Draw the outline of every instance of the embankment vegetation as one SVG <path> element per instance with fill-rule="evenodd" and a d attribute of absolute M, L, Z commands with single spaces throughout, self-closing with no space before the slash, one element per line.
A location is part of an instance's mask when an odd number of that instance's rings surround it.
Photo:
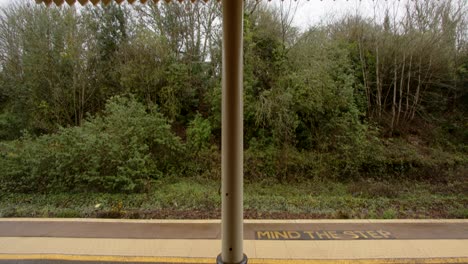
<path fill-rule="evenodd" d="M 246 207 L 254 217 L 273 211 L 284 212 L 301 217 L 467 217 L 468 165 L 468 29 L 467 4 L 463 1 L 407 1 L 401 16 L 396 14 L 397 6 L 387 3 L 372 16 L 355 14 L 324 21 L 304 30 L 292 25 L 293 5 L 274 6 L 259 1 L 247 1 L 244 16 L 244 118 Z M 16 1 L 0 8 L 0 216 L 102 216 L 132 217 L 122 211 L 150 208 L 211 211 L 219 209 L 221 113 L 221 45 L 220 4 L 215 1 L 191 3 L 137 5 L 133 7 L 116 5 L 78 8 L 38 6 L 28 1 Z M 104 204 L 115 215 L 98 214 L 96 204 Z M 129 199 L 128 205 L 117 202 Z M 410 204 L 419 204 L 423 211 Z"/>

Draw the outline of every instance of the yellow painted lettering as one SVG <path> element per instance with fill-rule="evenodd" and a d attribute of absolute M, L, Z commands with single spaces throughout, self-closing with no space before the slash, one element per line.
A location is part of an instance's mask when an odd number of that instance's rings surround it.
<path fill-rule="evenodd" d="M 328 231 L 329 235 L 330 233 L 331 238 L 336 239 L 340 239 L 340 238 L 337 233 L 336 231 Z"/>
<path fill-rule="evenodd" d="M 358 234 L 364 238 L 368 238 L 364 233 L 363 231 L 353 231 Z"/>
<path fill-rule="evenodd" d="M 343 234 L 349 236 L 353 237 L 351 238 L 354 239 L 358 239 L 359 237 L 359 235 L 357 235 L 352 231 L 344 231 Z"/>
<path fill-rule="evenodd" d="M 310 239 L 314 239 L 315 238 L 313 234 L 315 232 L 309 231 L 303 231 L 304 233 L 309 235 Z"/>
<path fill-rule="evenodd" d="M 262 232 L 263 231 L 257 231 L 257 238 L 261 239 L 263 237 L 268 237 L 266 238 L 271 239 L 270 232 L 266 231 Z"/>
<path fill-rule="evenodd" d="M 374 231 L 367 231 L 367 232 L 372 238 L 376 238 L 377 239 L 382 238 L 382 236 L 378 236 L 380 235 L 376 232 Z"/>
<path fill-rule="evenodd" d="M 279 231 L 275 231 L 274 234 L 276 238 L 276 239 L 280 239 L 280 237 L 284 239 L 288 239 L 289 237 L 288 238 L 288 233 L 285 231 L 281 232 Z"/>
<path fill-rule="evenodd" d="M 385 238 L 389 238 L 391 237 L 391 233 L 386 231 L 380 230 L 376 232 L 378 233 L 384 237 Z"/>
<path fill-rule="evenodd" d="M 322 238 L 327 237 L 329 239 L 331 238 L 329 234 L 325 231 L 324 230 L 321 234 L 318 230 L 316 233 L 316 234 L 319 239 L 324 239 Z"/>
<path fill-rule="evenodd" d="M 301 237 L 301 234 L 299 232 L 295 231 L 288 231 L 289 238 L 292 239 L 297 239 Z"/>

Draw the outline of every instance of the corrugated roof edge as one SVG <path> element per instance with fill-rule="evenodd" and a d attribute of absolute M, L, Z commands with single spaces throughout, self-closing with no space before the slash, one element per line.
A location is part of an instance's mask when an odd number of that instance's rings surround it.
<path fill-rule="evenodd" d="M 50 6 L 52 4 L 56 4 L 54 5 L 60 6 L 65 3 L 69 5 L 73 5 L 76 3 L 78 3 L 82 5 L 87 5 L 85 4 L 91 3 L 94 5 L 101 3 L 105 5 L 112 3 L 110 2 L 114 2 L 118 4 L 122 4 L 124 2 L 131 4 L 133 4 L 136 2 L 143 4 L 150 2 L 158 3 L 160 1 L 158 0 L 35 0 L 37 4 L 42 4 L 43 2 L 46 6 Z M 202 1 L 207 2 L 211 0 L 161 0 L 168 3 L 177 1 L 178 2 L 182 2 L 189 1 L 193 3 Z M 220 2 L 220 0 L 216 0 L 216 2 Z"/>

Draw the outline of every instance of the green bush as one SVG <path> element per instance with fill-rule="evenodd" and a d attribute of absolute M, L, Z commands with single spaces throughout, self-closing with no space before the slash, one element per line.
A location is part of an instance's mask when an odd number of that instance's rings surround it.
<path fill-rule="evenodd" d="M 183 146 L 178 137 L 174 136 L 166 119 L 154 108 L 148 110 L 140 103 L 131 97 L 127 98 L 117 96 L 108 100 L 105 111 L 100 115 L 88 118 L 81 127 L 62 128 L 58 133 L 33 138 L 27 135 L 19 140 L 0 144 L 0 182 L 2 191 L 30 192 L 59 191 L 104 191 L 113 192 L 124 191 L 129 192 L 142 190 L 153 180 L 167 174 L 175 173 L 179 157 Z"/>
<path fill-rule="evenodd" d="M 260 180 L 265 181 L 298 182 L 309 179 L 335 179 L 339 177 L 339 171 L 333 167 L 338 159 L 337 155 L 333 153 L 323 153 L 316 151 L 297 150 L 296 148 L 289 146 L 278 147 L 273 144 L 266 144 L 254 138 L 249 143 L 249 147 L 245 152 L 245 167 L 244 165 L 245 176 L 247 180 L 256 181 Z"/>
<path fill-rule="evenodd" d="M 20 131 L 23 126 L 24 128 L 24 124 L 22 124 L 21 119 L 17 116 L 9 112 L 6 111 L 2 113 L 0 111 L 0 140 L 9 140 L 14 139 L 18 137 L 18 135 L 17 131 Z"/>
<path fill-rule="evenodd" d="M 205 119 L 198 113 L 195 118 L 190 123 L 186 133 L 187 135 L 187 144 L 190 150 L 197 152 L 204 149 L 208 148 L 210 142 L 209 142 L 211 135 L 211 126 L 209 120 Z"/>

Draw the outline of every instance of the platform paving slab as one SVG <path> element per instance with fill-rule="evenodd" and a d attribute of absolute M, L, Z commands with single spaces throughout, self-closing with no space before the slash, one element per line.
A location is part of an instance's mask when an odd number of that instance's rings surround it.
<path fill-rule="evenodd" d="M 461 239 L 453 240 L 439 239 L 441 240 L 363 240 L 357 241 L 353 240 L 315 241 L 278 241 L 248 240 L 244 242 L 244 251 L 251 258 L 268 259 L 363 259 L 386 258 L 468 258 L 468 240 Z M 163 240 L 159 239 L 108 239 L 86 238 L 44 238 L 22 237 L 1 237 L 0 242 L 0 254 L 26 255 L 31 254 L 51 254 L 74 255 L 117 256 L 178 257 L 210 258 L 216 256 L 221 250 L 220 242 L 216 240 L 200 240 L 194 239 L 190 240 L 178 239 Z"/>
<path fill-rule="evenodd" d="M 91 238 L 123 238 L 146 239 L 221 239 L 220 221 L 181 221 L 121 220 L 110 220 L 90 219 L 86 221 L 79 218 L 75 221 L 64 219 L 0 219 L 0 237 L 68 237 Z M 271 230 L 275 231 L 304 230 L 312 231 L 331 230 L 384 230 L 390 232 L 395 239 L 468 239 L 468 220 L 445 220 L 422 220 L 418 221 L 412 220 L 394 221 L 345 220 L 293 221 L 251 221 L 246 220 L 244 227 L 244 239 L 249 240 L 256 239 L 256 231 Z"/>
<path fill-rule="evenodd" d="M 249 263 L 282 264 L 299 263 L 468 263 L 468 220 L 381 221 L 371 220 L 306 220 L 268 221 L 250 220 L 245 222 L 244 251 L 249 257 Z M 219 220 L 174 221 L 162 220 L 122 220 L 81 219 L 74 221 L 70 219 L 0 219 L 0 264 L 9 263 L 33 264 L 56 263 L 214 263 L 214 259 L 221 249 Z M 361 240 L 259 240 L 255 235 L 258 230 L 378 230 L 392 231 L 393 239 Z"/>

